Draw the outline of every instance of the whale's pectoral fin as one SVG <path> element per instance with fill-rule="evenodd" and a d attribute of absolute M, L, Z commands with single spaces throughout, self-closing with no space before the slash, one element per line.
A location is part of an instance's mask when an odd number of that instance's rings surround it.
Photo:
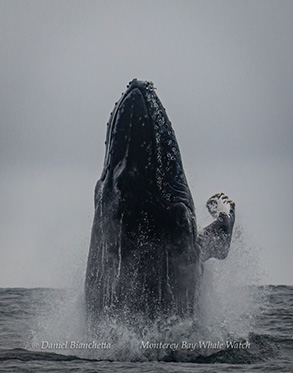
<path fill-rule="evenodd" d="M 203 262 L 213 257 L 219 259 L 225 259 L 227 256 L 229 251 L 235 217 L 235 203 L 229 199 L 224 193 L 217 193 L 208 200 L 206 205 L 210 213 L 216 220 L 200 232 L 199 233 L 197 241 L 201 251 L 201 258 Z"/>

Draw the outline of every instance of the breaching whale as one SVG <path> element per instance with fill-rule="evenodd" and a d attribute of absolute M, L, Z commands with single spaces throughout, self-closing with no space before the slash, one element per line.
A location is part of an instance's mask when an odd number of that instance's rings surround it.
<path fill-rule="evenodd" d="M 140 314 L 152 320 L 163 315 L 185 317 L 191 316 L 195 311 L 196 298 L 204 261 L 212 257 L 222 259 L 228 255 L 235 217 L 235 204 L 222 193 L 213 195 L 206 204 L 215 221 L 200 232 L 197 231 L 194 203 L 186 180 L 179 149 L 174 132 L 165 110 L 156 94 L 153 83 L 134 79 L 129 84 L 126 91 L 116 104 L 107 125 L 106 146 L 104 165 L 101 176 L 96 185 L 94 198 L 95 212 L 86 272 L 85 291 L 87 309 L 92 319 L 107 315 L 124 318 L 134 314 Z"/>

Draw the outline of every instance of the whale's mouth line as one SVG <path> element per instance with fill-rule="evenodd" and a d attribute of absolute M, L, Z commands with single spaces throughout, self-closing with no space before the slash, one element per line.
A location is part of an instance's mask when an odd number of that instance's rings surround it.
<path fill-rule="evenodd" d="M 125 158 L 127 162 L 130 157 L 130 146 L 138 148 L 141 145 L 147 147 L 152 148 L 152 153 L 155 154 L 155 123 L 154 123 L 151 115 L 147 97 L 146 96 L 146 91 L 152 92 L 153 90 L 151 82 L 146 82 L 137 86 L 134 80 L 134 84 L 130 83 L 127 90 L 116 104 L 108 125 L 109 125 L 106 142 L 106 150 L 104 168 L 101 179 L 104 179 L 113 159 L 113 154 L 118 145 L 122 149 L 123 147 L 123 154 L 120 154 L 120 159 L 121 163 Z M 131 120 L 132 116 L 137 115 L 138 105 L 142 113 L 140 118 L 146 123 L 141 125 L 146 127 L 140 129 L 138 124 Z M 148 138 L 140 145 L 136 137 L 139 132 L 143 139 L 143 135 Z M 121 120 L 121 114 L 126 111 L 129 116 L 126 121 L 124 117 Z M 118 131 L 122 132 L 121 135 Z"/>
<path fill-rule="evenodd" d="M 137 87 L 133 87 L 133 88 L 126 92 L 121 99 L 121 102 L 118 102 L 113 119 L 110 136 L 111 141 L 110 150 L 114 146 L 113 143 L 114 138 L 113 134 L 113 130 L 115 132 L 116 128 L 118 125 L 117 120 L 117 116 L 119 111 L 123 106 L 123 105 L 128 98 L 129 100 L 129 98 L 133 92 L 139 92 L 140 98 L 142 101 L 144 105 L 145 112 L 147 113 L 149 121 L 151 119 L 149 111 L 147 106 L 146 99 L 143 94 L 141 90 Z M 126 141 L 127 139 L 127 149 L 129 148 L 129 144 L 131 140 L 130 132 L 131 132 L 132 125 L 130 124 L 128 127 L 128 133 Z"/>

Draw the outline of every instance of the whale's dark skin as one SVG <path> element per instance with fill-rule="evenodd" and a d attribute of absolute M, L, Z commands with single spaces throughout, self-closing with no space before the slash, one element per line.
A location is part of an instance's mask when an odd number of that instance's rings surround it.
<path fill-rule="evenodd" d="M 192 316 L 195 311 L 196 296 L 202 272 L 202 263 L 211 257 L 223 259 L 228 255 L 234 221 L 234 203 L 231 203 L 229 213 L 219 213 L 215 221 L 201 232 L 197 232 L 194 204 L 183 169 L 179 148 L 171 124 L 163 107 L 154 90 L 153 83 L 140 81 L 132 80 L 111 114 L 107 130 L 105 161 L 101 177 L 97 183 L 95 190 L 95 213 L 87 266 L 85 289 L 87 310 L 93 319 L 108 315 L 124 318 L 131 314 L 141 314 L 152 320 L 161 316 L 176 315 L 180 317 Z"/>

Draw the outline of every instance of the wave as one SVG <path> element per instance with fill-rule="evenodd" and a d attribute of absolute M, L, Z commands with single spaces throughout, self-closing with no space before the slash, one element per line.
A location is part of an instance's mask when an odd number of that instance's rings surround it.
<path fill-rule="evenodd" d="M 13 349 L 8 350 L 4 349 L 0 350 L 0 361 L 14 360 L 27 361 L 43 360 L 50 361 L 72 361 L 76 360 L 89 361 L 99 361 L 94 359 L 86 359 L 73 355 L 67 355 L 59 354 L 52 352 L 48 352 L 32 351 L 24 349 L 18 348 Z"/>
<path fill-rule="evenodd" d="M 279 352 L 279 345 L 280 341 L 268 335 L 261 335 L 251 334 L 249 339 L 251 348 L 228 348 L 216 352 L 206 356 L 200 355 L 196 352 L 188 353 L 181 350 L 175 351 L 167 351 L 163 357 L 156 360 L 151 359 L 148 361 L 175 362 L 186 363 L 209 364 L 233 364 L 237 365 L 242 364 L 254 364 L 264 362 L 276 357 Z M 100 362 L 102 361 L 113 362 L 113 359 L 96 359 L 84 358 L 73 355 L 68 355 L 51 352 L 32 351 L 24 349 L 19 348 L 7 350 L 4 349 L 0 350 L 0 361 L 14 360 L 25 361 L 53 361 L 57 362 L 76 361 Z M 145 359 L 132 359 L 133 362 L 141 362 L 146 361 Z"/>

